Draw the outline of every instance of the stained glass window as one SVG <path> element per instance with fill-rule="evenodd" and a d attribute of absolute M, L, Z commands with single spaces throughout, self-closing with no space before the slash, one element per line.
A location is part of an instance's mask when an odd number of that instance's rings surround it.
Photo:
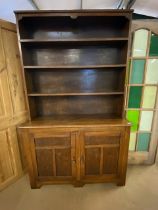
<path fill-rule="evenodd" d="M 129 149 L 131 151 L 135 151 L 136 143 L 136 139 L 137 133 L 135 132 L 131 132 L 130 135 Z"/>
<path fill-rule="evenodd" d="M 145 60 L 133 60 L 132 65 L 131 75 L 130 80 L 130 84 L 142 84 L 143 82 L 144 74 Z"/>
<path fill-rule="evenodd" d="M 154 108 L 155 104 L 157 89 L 157 87 L 151 86 L 146 86 L 144 89 L 143 102 L 142 107 L 145 108 Z"/>
<path fill-rule="evenodd" d="M 127 113 L 127 119 L 132 123 L 131 130 L 132 131 L 137 131 L 138 129 L 139 115 L 139 111 L 135 110 L 128 110 Z"/>
<path fill-rule="evenodd" d="M 128 108 L 140 108 L 141 99 L 142 93 L 142 87 L 136 86 L 134 87 L 130 87 L 129 96 Z"/>
<path fill-rule="evenodd" d="M 145 29 L 141 29 L 134 32 L 134 36 L 131 57 L 129 62 L 130 68 L 129 66 L 128 77 L 125 79 L 129 79 L 127 85 L 128 95 L 126 105 L 126 115 L 127 119 L 131 122 L 132 126 L 131 128 L 129 150 L 132 151 L 136 151 L 140 152 L 149 151 L 150 144 L 152 131 L 152 124 L 153 124 L 155 104 L 157 99 L 158 77 L 158 35 L 155 34 Z"/>
<path fill-rule="evenodd" d="M 143 29 L 139 29 L 141 30 L 138 30 L 135 32 L 133 44 L 133 54 L 132 52 L 133 57 L 145 56 L 147 51 L 148 34 L 148 30 Z"/>
<path fill-rule="evenodd" d="M 139 133 L 138 135 L 137 150 L 138 151 L 148 151 L 150 139 L 150 135 L 152 134 L 149 133 Z"/>
<path fill-rule="evenodd" d="M 151 35 L 150 44 L 149 56 L 158 56 L 158 35 L 152 33 Z"/>
<path fill-rule="evenodd" d="M 158 84 L 158 59 L 148 59 L 147 64 L 146 80 L 145 83 L 148 84 Z"/>
<path fill-rule="evenodd" d="M 153 115 L 153 111 L 142 111 L 141 114 L 140 122 L 139 129 L 141 131 L 151 131 L 152 121 Z"/>

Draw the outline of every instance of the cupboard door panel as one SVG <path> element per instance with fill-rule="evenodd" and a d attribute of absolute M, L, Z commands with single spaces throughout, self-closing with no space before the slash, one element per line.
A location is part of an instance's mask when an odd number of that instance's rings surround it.
<path fill-rule="evenodd" d="M 8 77 L 7 72 L 7 68 L 5 55 L 4 50 L 4 45 L 2 37 L 2 30 L 0 27 L 0 127 L 2 128 L 6 128 L 7 120 L 7 119 L 12 117 L 12 109 L 10 96 L 9 87 Z"/>
<path fill-rule="evenodd" d="M 52 150 L 48 149 L 47 150 L 45 149 L 40 149 L 38 150 L 37 148 L 36 152 L 37 164 L 38 176 L 54 176 L 53 165 L 53 154 Z"/>
<path fill-rule="evenodd" d="M 117 174 L 118 167 L 119 151 L 119 147 L 109 148 L 105 148 L 107 147 L 103 148 L 103 174 Z"/>
<path fill-rule="evenodd" d="M 32 139 L 32 147 L 31 152 L 33 153 L 34 161 L 35 164 L 37 169 L 37 176 L 40 178 L 45 177 L 47 180 L 46 176 L 47 177 L 52 180 L 61 180 L 74 179 L 75 175 L 76 165 L 76 160 L 75 147 L 74 147 L 76 139 L 75 138 L 76 135 L 74 135 L 70 132 L 54 132 L 50 130 L 44 131 L 42 131 L 39 129 L 40 130 L 33 133 L 31 133 Z"/>
<path fill-rule="evenodd" d="M 18 178 L 18 177 L 22 175 L 22 170 L 20 156 L 19 152 L 17 136 L 16 131 L 16 127 L 14 126 L 11 127 L 0 131 L 0 190 L 2 189 L 14 180 Z"/>
<path fill-rule="evenodd" d="M 1 128 L 6 127 L 7 122 L 8 123 L 7 119 L 13 118 L 12 117 L 12 112 L 13 114 L 12 109 L 11 102 L 9 89 L 9 85 L 8 78 L 6 70 L 1 72 L 0 73 L 0 126 Z M 1 57 L 1 53 L 0 55 Z"/>
<path fill-rule="evenodd" d="M 85 174 L 88 175 L 98 175 L 100 172 L 100 159 L 101 157 L 100 158 L 101 151 L 100 153 L 100 148 L 85 148 Z"/>
<path fill-rule="evenodd" d="M 116 130 L 112 128 L 108 129 L 113 131 L 108 131 L 106 128 L 105 131 L 94 131 L 96 132 L 91 131 L 83 132 L 82 135 L 81 157 L 81 174 L 83 179 L 93 179 L 93 177 L 95 181 L 96 178 L 106 180 L 109 176 L 113 177 L 117 177 L 118 173 L 119 158 L 120 152 L 119 154 L 122 134 L 121 131 L 114 131 Z"/>
<path fill-rule="evenodd" d="M 57 149 L 55 150 L 55 154 L 56 170 L 56 175 L 59 176 L 71 176 L 71 172 L 72 174 L 71 169 L 71 149 L 67 148 L 68 149 Z"/>
<path fill-rule="evenodd" d="M 0 162 L 1 174 L 2 172 L 1 177 L 1 181 L 3 182 L 12 177 L 13 176 L 14 176 L 13 159 L 13 155 L 11 150 L 11 146 L 8 134 L 8 129 L 6 130 L 0 131 Z"/>
<path fill-rule="evenodd" d="M 64 138 L 63 138 L 60 136 L 53 136 L 53 140 L 52 137 L 47 137 L 43 139 L 41 138 L 36 138 L 35 141 L 36 146 L 69 146 L 71 144 L 70 137 L 68 136 L 64 136 Z"/>
<path fill-rule="evenodd" d="M 2 34 L 2 30 L 0 26 L 0 72 L 2 72 L 5 68 L 6 67 L 5 56 L 3 46 Z"/>

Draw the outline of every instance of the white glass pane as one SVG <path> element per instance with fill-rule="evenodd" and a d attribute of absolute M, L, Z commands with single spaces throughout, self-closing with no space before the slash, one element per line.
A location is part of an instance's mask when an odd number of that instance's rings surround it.
<path fill-rule="evenodd" d="M 148 84 L 158 84 L 158 59 L 148 59 L 147 64 L 147 69 L 145 83 Z"/>
<path fill-rule="evenodd" d="M 141 114 L 140 125 L 139 130 L 142 131 L 151 131 L 152 122 L 153 116 L 153 111 L 142 111 Z"/>
<path fill-rule="evenodd" d="M 137 30 L 134 35 L 133 48 L 133 54 L 132 52 L 133 57 L 146 56 L 147 47 L 148 37 L 148 30 L 142 29 L 138 30 Z"/>
<path fill-rule="evenodd" d="M 131 151 L 135 151 L 136 143 L 136 133 L 135 132 L 131 132 L 130 135 L 129 149 Z"/>
<path fill-rule="evenodd" d="M 155 104 L 156 97 L 157 87 L 153 86 L 146 86 L 144 89 L 143 102 L 142 107 L 145 108 L 154 108 Z"/>

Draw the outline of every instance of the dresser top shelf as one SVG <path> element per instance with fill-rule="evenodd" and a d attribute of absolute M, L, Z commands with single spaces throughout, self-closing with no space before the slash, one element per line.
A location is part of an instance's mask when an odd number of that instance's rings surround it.
<path fill-rule="evenodd" d="M 21 125 L 20 124 L 20 128 L 36 128 L 43 127 L 41 128 L 58 127 L 80 127 L 85 126 L 83 127 L 94 126 L 99 126 L 103 125 L 110 126 L 130 126 L 130 124 L 127 120 L 123 119 L 120 119 L 112 116 L 106 115 L 101 115 L 97 114 L 99 115 L 60 115 L 52 117 L 39 117 L 34 119 L 30 122 L 27 122 Z"/>
<path fill-rule="evenodd" d="M 15 10 L 14 13 L 17 14 L 31 14 L 36 16 L 36 14 L 49 13 L 66 13 L 64 14 L 69 13 L 89 13 L 93 12 L 91 13 L 99 12 L 100 14 L 103 13 L 115 13 L 122 14 L 129 13 L 133 13 L 134 10 L 128 9 L 122 9 L 124 10 L 120 9 L 121 10 L 117 9 L 83 9 L 85 10 L 81 9 L 83 10 L 32 10 L 34 11 L 28 10 Z"/>

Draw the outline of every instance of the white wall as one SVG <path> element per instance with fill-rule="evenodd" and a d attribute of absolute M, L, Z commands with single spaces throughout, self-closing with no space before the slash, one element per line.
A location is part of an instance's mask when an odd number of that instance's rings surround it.
<path fill-rule="evenodd" d="M 81 9 L 81 0 L 34 0 L 36 3 L 39 9 L 50 9 L 59 10 L 57 9 L 65 10 L 70 9 L 68 10 L 75 9 Z M 116 8 L 119 2 L 119 0 L 82 0 L 82 8 L 85 9 L 100 9 L 107 8 L 105 9 L 112 8 Z"/>
<path fill-rule="evenodd" d="M 116 9 L 118 5 L 119 1 L 120 0 L 82 0 L 83 4 L 82 2 L 82 7 L 85 9 Z"/>
<path fill-rule="evenodd" d="M 154 17 L 158 17 L 158 0 L 137 0 L 133 7 L 133 8 L 135 12 L 136 13 L 145 15 Z"/>
<path fill-rule="evenodd" d="M 0 19 L 9 20 L 7 21 L 15 22 L 14 10 L 30 10 L 34 9 L 33 5 L 31 4 L 30 0 L 0 0 Z M 81 0 L 34 0 L 39 8 L 40 9 L 58 10 L 59 9 L 63 10 L 70 9 L 80 9 L 81 7 Z M 147 15 L 151 16 L 158 17 L 158 0 L 137 0 L 133 8 L 134 8 L 136 13 Z M 82 0 L 82 8 L 85 9 L 101 9 L 116 8 L 118 4 L 119 0 Z"/>
<path fill-rule="evenodd" d="M 65 10 L 80 9 L 81 7 L 81 0 L 34 0 L 36 3 L 39 9 L 43 9 L 50 10 L 50 9 L 55 10 Z"/>
<path fill-rule="evenodd" d="M 30 10 L 34 9 L 34 8 L 30 2 L 30 0 L 0 0 L 0 19 L 9 20 L 7 21 L 15 22 L 14 10 Z M 34 0 L 36 3 L 39 9 L 58 10 L 63 10 L 80 9 L 81 7 L 81 0 Z M 112 8 L 116 8 L 117 4 L 118 4 L 118 0 L 82 0 L 82 8 L 85 9 L 95 9 Z"/>
<path fill-rule="evenodd" d="M 34 9 L 30 2 L 27 0 L 0 0 L 0 19 L 9 20 L 7 21 L 15 22 L 15 19 L 14 10 L 30 10 Z"/>
<path fill-rule="evenodd" d="M 14 10 L 30 10 L 34 9 L 33 5 L 31 4 L 30 0 L 0 0 L 0 19 L 9 20 L 7 21 L 15 22 L 15 19 Z M 34 0 L 36 3 L 39 9 L 54 10 L 74 9 L 80 9 L 81 7 L 81 1 L 79 0 Z"/>

